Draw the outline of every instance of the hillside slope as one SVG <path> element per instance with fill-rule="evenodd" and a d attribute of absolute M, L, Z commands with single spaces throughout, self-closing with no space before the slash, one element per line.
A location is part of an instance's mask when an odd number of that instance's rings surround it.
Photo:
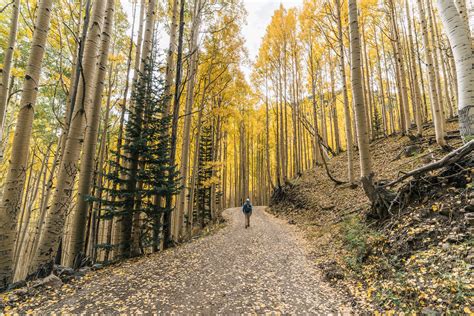
<path fill-rule="evenodd" d="M 293 180 L 274 195 L 271 207 L 273 213 L 300 227 L 312 245 L 315 263 L 324 271 L 327 280 L 351 293 L 363 309 L 374 311 L 415 311 L 427 313 L 434 312 L 471 312 L 473 303 L 472 292 L 473 267 L 472 230 L 469 225 L 474 206 L 474 193 L 472 189 L 472 152 L 470 158 L 470 168 L 462 168 L 455 174 L 426 185 L 422 184 L 423 192 L 417 188 L 418 200 L 402 208 L 394 208 L 390 220 L 378 221 L 370 218 L 370 205 L 360 185 L 354 189 L 346 184 L 336 186 L 327 176 L 324 168 L 316 168 Z M 394 136 L 376 141 L 371 144 L 374 170 L 378 181 L 396 179 L 398 175 L 435 160 L 446 154 L 434 143 L 434 131 L 427 127 L 423 140 L 412 141 L 408 137 Z M 336 179 L 344 180 L 346 176 L 346 157 L 344 153 L 328 161 L 329 170 Z M 455 148 L 463 143 L 456 135 L 456 121 L 448 125 L 449 144 Z"/>

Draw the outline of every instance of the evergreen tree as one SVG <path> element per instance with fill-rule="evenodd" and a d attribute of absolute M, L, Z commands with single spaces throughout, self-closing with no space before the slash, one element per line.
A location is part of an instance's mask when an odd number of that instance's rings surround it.
<path fill-rule="evenodd" d="M 213 167 L 212 163 L 213 151 L 212 129 L 208 126 L 203 126 L 199 143 L 198 174 L 197 187 L 197 191 L 195 203 L 195 213 L 194 217 L 197 218 L 202 228 L 212 219 L 211 214 L 211 183 Z"/>
<path fill-rule="evenodd" d="M 170 143 L 169 128 L 171 117 L 165 115 L 165 105 L 164 84 L 155 55 L 146 66 L 144 75 L 137 83 L 137 88 L 133 97 L 133 107 L 140 106 L 145 109 L 144 117 L 137 117 L 132 108 L 127 111 L 126 136 L 128 140 L 123 147 L 124 154 L 119 154 L 121 159 L 112 158 L 109 163 L 114 171 L 105 175 L 109 180 L 109 187 L 105 188 L 108 198 L 100 201 L 102 206 L 100 210 L 101 218 L 110 220 L 116 216 L 125 216 L 132 217 L 139 221 L 138 229 L 139 233 L 133 236 L 139 236 L 138 245 L 142 254 L 151 248 L 153 252 L 159 250 L 163 232 L 163 216 L 172 212 L 173 208 L 167 207 L 163 202 L 167 196 L 173 196 L 179 193 L 179 184 L 178 174 L 175 167 L 170 165 Z M 123 247 L 130 249 L 131 240 L 128 245 L 121 244 L 113 245 L 106 243 L 99 244 L 97 247 L 108 249 Z M 131 172 L 128 168 L 132 165 L 139 165 L 138 171 L 134 177 L 130 178 Z M 135 186 L 127 186 L 125 181 L 133 181 Z M 116 156 L 119 152 L 112 152 Z M 115 161 L 120 161 L 119 165 Z"/>

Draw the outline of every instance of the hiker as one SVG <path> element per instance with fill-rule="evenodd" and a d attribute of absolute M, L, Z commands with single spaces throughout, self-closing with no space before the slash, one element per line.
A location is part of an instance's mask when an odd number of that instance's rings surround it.
<path fill-rule="evenodd" d="M 247 199 L 243 205 L 242 210 L 245 216 L 245 228 L 251 227 L 250 226 L 250 217 L 252 213 L 252 206 L 248 197 Z"/>

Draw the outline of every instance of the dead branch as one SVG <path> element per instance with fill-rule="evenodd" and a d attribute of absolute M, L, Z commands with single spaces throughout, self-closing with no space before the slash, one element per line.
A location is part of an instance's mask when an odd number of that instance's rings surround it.
<path fill-rule="evenodd" d="M 438 161 L 431 163 L 407 173 L 395 180 L 389 183 L 382 186 L 383 187 L 390 187 L 396 184 L 401 182 L 410 177 L 414 177 L 423 173 L 438 169 L 449 164 L 455 163 L 457 162 L 473 151 L 474 147 L 474 140 L 472 140 L 467 143 L 461 147 L 451 152 Z"/>
<path fill-rule="evenodd" d="M 333 177 L 329 170 L 329 169 L 326 162 L 325 158 L 323 156 L 325 155 L 321 155 L 322 160 L 325 167 L 326 172 L 330 180 L 331 180 L 337 185 L 341 185 L 347 183 L 339 180 Z M 321 151 L 322 149 L 321 141 L 318 141 L 318 144 L 320 148 Z"/>

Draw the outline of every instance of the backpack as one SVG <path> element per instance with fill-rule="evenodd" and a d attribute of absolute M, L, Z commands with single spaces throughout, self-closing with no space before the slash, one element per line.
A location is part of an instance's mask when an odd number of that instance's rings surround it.
<path fill-rule="evenodd" d="M 252 207 L 250 203 L 245 203 L 243 207 L 243 211 L 244 213 L 248 213 L 252 212 Z"/>

